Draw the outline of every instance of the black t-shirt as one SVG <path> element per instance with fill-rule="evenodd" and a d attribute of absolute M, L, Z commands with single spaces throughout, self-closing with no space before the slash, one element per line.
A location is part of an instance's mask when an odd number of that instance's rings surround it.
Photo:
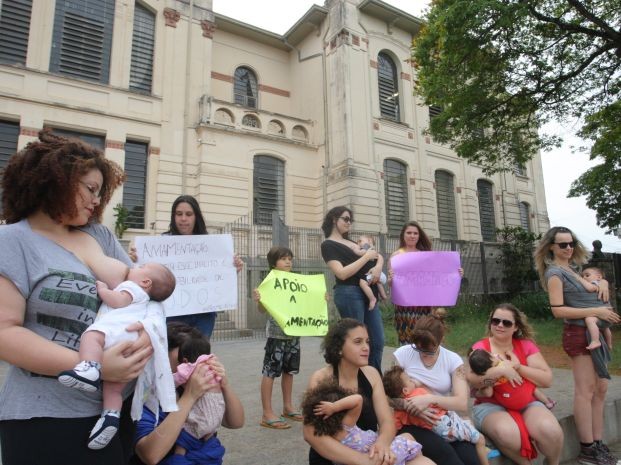
<path fill-rule="evenodd" d="M 360 258 L 349 246 L 340 243 L 333 240 L 328 239 L 322 242 L 321 249 L 322 257 L 326 263 L 333 260 L 340 262 L 344 267 L 354 262 Z M 340 280 L 336 277 L 336 284 L 355 285 L 359 285 L 359 280 L 364 279 L 369 270 L 375 265 L 376 261 L 369 261 L 355 274 L 345 280 Z"/>

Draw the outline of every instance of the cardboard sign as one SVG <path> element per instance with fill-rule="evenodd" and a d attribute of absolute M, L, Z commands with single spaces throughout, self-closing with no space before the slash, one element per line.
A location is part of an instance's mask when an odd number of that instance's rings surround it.
<path fill-rule="evenodd" d="M 458 252 L 433 252 L 422 252 L 402 253 L 394 256 L 391 260 L 391 268 L 393 272 L 391 299 L 394 304 L 401 306 L 454 306 L 457 300 L 461 281 L 461 277 L 458 270 L 460 266 L 460 257 Z"/>
<path fill-rule="evenodd" d="M 304 275 L 286 272 L 273 269 L 258 287 L 261 297 L 261 303 L 288 336 L 322 336 L 326 334 L 328 329 L 328 312 L 326 298 L 326 287 L 324 275 Z"/>
<path fill-rule="evenodd" d="M 139 264 L 150 262 L 161 263 L 171 270 L 177 279 L 175 292 L 163 303 L 168 316 L 173 316 L 237 309 L 237 272 L 233 264 L 234 256 L 232 235 L 163 235 L 157 236 L 136 237 L 136 246 Z"/>

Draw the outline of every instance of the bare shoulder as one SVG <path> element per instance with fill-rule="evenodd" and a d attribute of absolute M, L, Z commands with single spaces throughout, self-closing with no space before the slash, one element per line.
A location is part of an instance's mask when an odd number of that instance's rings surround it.
<path fill-rule="evenodd" d="M 377 369 L 369 365 L 368 365 L 361 368 L 362 371 L 366 377 L 374 387 L 377 382 L 381 383 L 381 376 Z"/>
<path fill-rule="evenodd" d="M 333 377 L 333 370 L 331 366 L 327 366 L 315 371 L 311 376 L 308 384 L 308 388 L 313 388 L 318 384 L 332 377 Z"/>

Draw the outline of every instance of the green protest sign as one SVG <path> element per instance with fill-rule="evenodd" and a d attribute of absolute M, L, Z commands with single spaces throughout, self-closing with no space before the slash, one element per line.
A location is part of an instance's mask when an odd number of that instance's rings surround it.
<path fill-rule="evenodd" d="M 327 303 L 325 299 L 326 291 L 325 279 L 323 275 L 304 275 L 281 271 L 273 269 L 258 287 L 261 297 L 260 302 L 288 336 L 321 336 L 326 334 L 328 329 L 328 318 Z"/>

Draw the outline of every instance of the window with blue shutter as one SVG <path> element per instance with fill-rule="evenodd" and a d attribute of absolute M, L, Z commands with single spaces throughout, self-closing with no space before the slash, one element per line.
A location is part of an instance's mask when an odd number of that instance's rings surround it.
<path fill-rule="evenodd" d="M 520 222 L 520 226 L 525 230 L 529 232 L 531 231 L 530 224 L 530 207 L 528 203 L 524 202 L 520 202 L 519 204 Z"/>
<path fill-rule="evenodd" d="M 258 88 L 257 78 L 253 71 L 246 67 L 240 67 L 235 70 L 234 77 L 234 103 L 248 107 L 257 108 Z"/>
<path fill-rule="evenodd" d="M 441 239 L 457 240 L 458 238 L 456 219 L 456 213 L 453 174 L 439 170 L 435 172 L 436 194 L 439 232 Z"/>
<path fill-rule="evenodd" d="M 145 213 L 146 193 L 148 150 L 148 144 L 140 142 L 135 142 L 127 140 L 125 144 L 125 161 L 124 168 L 126 176 L 126 180 L 123 186 L 123 206 L 128 209 L 129 215 L 126 223 L 129 228 L 145 229 Z"/>
<path fill-rule="evenodd" d="M 115 0 L 57 0 L 55 13 L 50 66 L 50 71 L 68 76 L 107 84 L 109 80 L 109 73 L 114 16 Z"/>
<path fill-rule="evenodd" d="M 284 162 L 276 158 L 263 155 L 256 155 L 254 159 L 253 186 L 253 215 L 255 224 L 272 225 L 272 212 L 276 212 L 284 222 L 285 216 L 284 177 Z"/>
<path fill-rule="evenodd" d="M 496 230 L 494 209 L 493 188 L 492 183 L 481 179 L 477 181 L 477 188 L 481 233 L 483 241 L 492 242 L 496 240 Z"/>
<path fill-rule="evenodd" d="M 8 0 L 0 1 L 0 63 L 13 64 L 26 64 L 32 5 L 32 0 Z"/>
<path fill-rule="evenodd" d="M 0 179 L 2 178 L 2 174 L 4 169 L 8 163 L 9 158 L 17 151 L 20 126 L 19 123 L 3 121 L 0 121 Z M 0 201 L 0 218 L 2 215 L 2 205 Z M 0 184 L 0 198 L 2 198 L 2 189 Z"/>
<path fill-rule="evenodd" d="M 139 3 L 135 3 L 132 43 L 132 50 L 129 89 L 135 91 L 147 93 L 151 93 L 152 86 L 153 64 L 155 29 L 155 14 Z"/>
<path fill-rule="evenodd" d="M 399 234 L 402 227 L 409 219 L 408 184 L 407 173 L 407 169 L 405 165 L 395 160 L 386 159 L 383 166 L 384 176 L 385 199 L 387 228 L 389 234 Z"/>
<path fill-rule="evenodd" d="M 396 121 L 400 121 L 399 106 L 399 84 L 397 74 L 397 68 L 391 57 L 385 53 L 378 54 L 378 82 L 379 90 L 380 112 L 382 117 L 388 118 Z"/>

